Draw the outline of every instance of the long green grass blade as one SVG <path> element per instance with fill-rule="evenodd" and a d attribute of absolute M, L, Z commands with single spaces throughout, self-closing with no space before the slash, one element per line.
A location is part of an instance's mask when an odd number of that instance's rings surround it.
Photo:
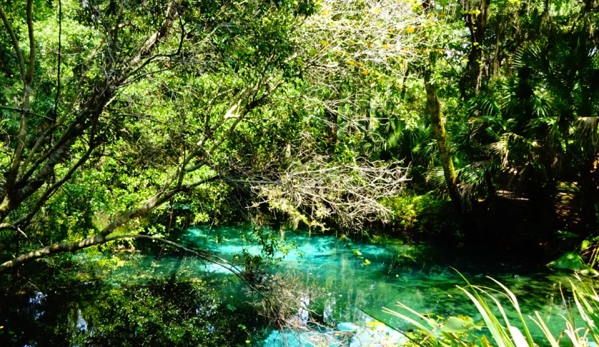
<path fill-rule="evenodd" d="M 431 343 L 435 346 L 451 347 L 450 345 L 444 342 L 437 339 L 433 331 L 428 328 L 419 322 L 415 320 L 410 317 L 385 307 L 383 307 L 383 312 L 393 315 L 402 319 L 412 324 L 422 331 L 429 335 Z M 420 318 L 426 320 L 429 325 L 431 324 L 430 319 L 415 311 L 403 304 L 398 302 L 397 305 L 415 314 Z M 412 338 L 407 335 L 403 335 L 405 336 L 417 345 L 418 345 L 418 341 L 413 340 Z"/>
<path fill-rule="evenodd" d="M 567 327 L 565 331 L 565 333 L 570 339 L 574 347 L 588 347 L 584 342 L 583 344 L 579 337 L 577 331 L 568 320 L 564 317 Z"/>
<path fill-rule="evenodd" d="M 509 298 L 512 305 L 515 309 L 518 315 L 520 320 L 529 346 L 534 346 L 534 341 L 531 334 L 523 315 L 522 315 L 520 307 L 517 299 L 514 293 L 508 289 L 505 285 L 491 277 L 487 277 L 490 279 L 502 288 Z"/>
<path fill-rule="evenodd" d="M 516 327 L 512 326 L 508 326 L 508 330 L 509 330 L 511 334 L 516 347 L 534 347 L 530 345 L 529 344 L 524 336 L 520 330 Z"/>
<path fill-rule="evenodd" d="M 594 289 L 585 284 L 579 279 L 580 283 L 578 286 L 571 283 L 573 290 L 573 296 L 577 309 L 591 336 L 595 343 L 599 343 L 599 308 L 597 305 L 598 300 L 597 295 Z"/>
<path fill-rule="evenodd" d="M 498 346 L 499 347 L 515 347 L 499 323 L 496 318 L 485 303 L 484 304 L 482 298 L 478 299 L 472 294 L 464 288 L 458 287 L 467 295 L 477 308 L 480 314 L 481 314 L 486 325 Z"/>
<path fill-rule="evenodd" d="M 557 341 L 553 336 L 551 332 L 542 318 L 538 312 L 535 312 L 537 319 L 531 318 L 539 327 L 549 342 L 551 346 L 552 347 L 559 347 L 559 343 Z"/>
<path fill-rule="evenodd" d="M 501 315 L 504 320 L 505 324 L 505 326 L 509 327 L 511 325 L 508 318 L 502 305 L 497 298 L 490 294 L 485 292 L 489 297 L 490 299 L 494 301 Z"/>
<path fill-rule="evenodd" d="M 428 328 L 412 318 L 398 312 L 385 307 L 383 307 L 383 312 L 390 314 L 405 320 L 410 323 L 414 325 L 419 329 L 430 335 L 434 336 L 433 331 Z M 400 303 L 397 305 L 417 315 L 419 318 L 424 319 L 430 324 L 427 317 L 424 316 L 404 305 Z"/>

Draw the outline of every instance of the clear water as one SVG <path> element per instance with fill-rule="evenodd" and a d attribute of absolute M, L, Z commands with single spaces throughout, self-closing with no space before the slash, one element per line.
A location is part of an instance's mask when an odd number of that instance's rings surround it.
<path fill-rule="evenodd" d="M 276 254 L 282 263 L 277 271 L 293 274 L 298 282 L 318 292 L 312 305 L 314 319 L 327 321 L 363 323 L 375 317 L 400 329 L 410 329 L 409 324 L 391 315 L 383 313 L 382 307 L 394 308 L 398 301 L 422 313 L 432 313 L 445 317 L 467 315 L 477 321 L 481 319 L 474 306 L 457 286 L 464 286 L 465 282 L 454 269 L 459 270 L 472 284 L 498 288 L 487 276 L 492 277 L 506 285 L 518 297 L 524 316 L 533 315 L 537 310 L 557 336 L 565 326 L 563 318 L 570 300 L 562 298 L 559 283 L 568 284 L 568 277 L 564 274 L 555 273 L 543 268 L 517 267 L 500 263 L 491 259 L 474 259 L 457 251 L 447 250 L 442 252 L 422 246 L 395 244 L 368 244 L 346 238 L 288 231 L 283 234 L 272 235 L 285 240 L 290 249 Z M 232 228 L 211 229 L 207 228 L 190 229 L 182 240 L 189 245 L 217 250 L 222 257 L 230 259 L 244 250 L 258 255 L 260 248 L 247 242 L 251 231 Z M 516 313 L 509 310 L 508 315 L 514 325 L 518 325 Z M 222 272 L 218 267 L 208 266 L 207 271 Z M 542 336 L 539 330 L 533 328 L 533 335 Z M 534 328 L 535 324 L 529 320 L 528 325 Z M 505 299 L 506 308 L 510 304 Z"/>
<path fill-rule="evenodd" d="M 486 276 L 490 276 L 502 282 L 516 294 L 526 317 L 538 311 L 557 337 L 565 325 L 562 317 L 571 301 L 565 293 L 566 299 L 562 298 L 559 283 L 568 283 L 568 276 L 516 261 L 512 264 L 504 264 L 492 258 L 474 257 L 460 250 L 435 249 L 422 245 L 405 245 L 391 241 L 369 244 L 343 237 L 327 236 L 315 233 L 270 231 L 271 235 L 284 248 L 276 252 L 273 272 L 284 274 L 300 288 L 311 293 L 310 318 L 315 321 L 331 325 L 346 322 L 362 324 L 375 317 L 401 330 L 411 329 L 410 325 L 398 318 L 383 312 L 382 307 L 394 308 L 398 301 L 422 313 L 431 313 L 445 317 L 467 315 L 479 322 L 480 317 L 472 304 L 457 287 L 466 284 L 453 268 L 460 271 L 472 284 L 496 287 Z M 110 317 L 99 317 L 95 306 L 105 304 L 97 302 L 95 296 L 87 297 L 77 292 L 86 292 L 73 288 L 65 288 L 59 292 L 36 293 L 32 296 L 20 295 L 15 298 L 5 297 L 0 310 L 0 325 L 4 325 L 4 332 L 0 331 L 0 345 L 6 345 L 2 341 L 39 341 L 35 343 L 11 343 L 7 345 L 57 345 L 58 341 L 73 339 L 67 336 L 92 335 L 102 318 L 110 321 Z M 110 262 L 111 266 L 98 267 L 98 277 L 111 284 L 109 289 L 101 288 L 102 291 L 119 291 L 121 287 L 142 284 L 150 278 L 168 278 L 174 274 L 181 278 L 201 278 L 225 288 L 233 305 L 236 300 L 245 301 L 243 285 L 224 269 L 214 265 L 204 263 L 192 257 L 170 254 L 159 259 L 151 252 L 88 255 L 82 252 L 78 256 L 80 262 L 88 265 L 82 273 L 81 286 L 86 287 L 85 277 L 95 261 Z M 259 255 L 262 248 L 248 240 L 254 238 L 250 228 L 193 228 L 182 234 L 179 241 L 191 248 L 211 250 L 223 258 L 231 260 L 244 251 Z M 70 333 L 58 337 L 57 330 L 58 312 L 67 312 L 66 325 Z M 511 321 L 518 326 L 514 312 L 508 312 Z M 541 334 L 537 329 L 532 332 L 543 345 Z M 9 327 L 18 339 L 6 335 Z M 536 326 L 530 320 L 528 326 Z"/>

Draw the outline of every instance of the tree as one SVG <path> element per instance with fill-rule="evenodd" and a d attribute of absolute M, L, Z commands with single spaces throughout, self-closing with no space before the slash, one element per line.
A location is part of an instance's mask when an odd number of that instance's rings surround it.
<path fill-rule="evenodd" d="M 427 110 L 430 116 L 430 122 L 433 128 L 439 152 L 440 158 L 445 180 L 456 214 L 460 215 L 462 212 L 460 195 L 458 189 L 458 182 L 451 155 L 451 148 L 449 144 L 449 139 L 445 127 L 443 116 L 441 110 L 441 105 L 439 101 L 434 83 L 431 77 L 432 72 L 430 67 L 425 67 L 424 76 L 424 80 L 427 99 Z"/>
<path fill-rule="evenodd" d="M 226 1 L 151 3 L 144 1 L 121 3 L 110 1 L 59 4 L 58 8 L 29 1 L 27 21 L 22 21 L 18 5 L 2 5 L 3 24 L 11 39 L 3 39 L 2 52 L 13 57 L 3 77 L 10 86 L 0 95 L 6 128 L 2 141 L 4 150 L 0 165 L 5 177 L 0 187 L 1 272 L 54 253 L 71 252 L 123 238 L 150 239 L 222 264 L 227 262 L 207 253 L 188 249 L 164 238 L 171 227 L 147 224 L 144 219 L 157 209 L 182 203 L 191 207 L 195 222 L 217 221 L 226 218 L 225 200 L 234 195 L 242 207 L 264 203 L 278 209 L 280 198 L 268 197 L 267 189 L 285 186 L 286 192 L 303 202 L 283 211 L 294 219 L 298 211 L 306 217 L 324 211 L 320 206 L 327 206 L 327 219 L 341 221 L 344 226 L 355 226 L 373 218 L 382 219 L 390 212 L 379 203 L 378 193 L 394 194 L 405 179 L 404 171 L 394 163 L 374 162 L 353 152 L 353 145 L 333 164 L 321 160 L 328 146 L 312 145 L 323 142 L 318 130 L 312 127 L 303 94 L 306 76 L 314 76 L 313 55 L 305 53 L 306 41 L 299 43 L 304 22 L 315 9 L 311 2 L 244 2 L 240 4 Z M 340 174 L 347 192 L 325 192 L 317 186 L 328 183 L 332 173 Z M 23 42 L 29 42 L 29 50 L 22 51 Z M 314 176 L 318 172 L 329 172 L 328 176 Z M 21 78 L 11 72 L 23 70 Z"/>
<path fill-rule="evenodd" d="M 597 57 L 595 40 L 589 30 L 596 20 L 591 14 L 594 3 L 577 4 L 565 1 L 549 6 L 547 2 L 521 3 L 516 17 L 518 30 L 527 32 L 526 36 L 516 33 L 502 32 L 503 42 L 495 42 L 499 47 L 488 47 L 484 50 L 493 52 L 501 49 L 504 63 L 500 66 L 502 74 L 490 79 L 488 83 L 490 89 L 469 101 L 472 125 L 470 139 L 479 144 L 488 161 L 498 169 L 494 170 L 495 180 L 501 187 L 514 190 L 533 199 L 548 215 L 555 216 L 555 199 L 560 185 L 575 185 L 580 203 L 580 215 L 587 227 L 596 223 L 597 183 L 595 164 L 597 149 L 595 120 L 597 111 L 596 102 L 597 88 L 591 81 L 597 74 Z M 506 6 L 505 12 L 514 13 L 517 3 Z M 491 23 L 496 26 L 495 21 L 506 16 L 501 13 L 498 19 L 491 17 Z M 512 53 L 505 52 L 504 47 L 512 47 Z M 572 22 L 572 18 L 580 19 Z"/>
<path fill-rule="evenodd" d="M 225 1 L 195 2 L 172 1 L 167 3 L 96 1 L 62 4 L 58 8 L 29 0 L 23 12 L 19 4 L 0 4 L 0 15 L 9 40 L 3 35 L 3 52 L 10 56 L 3 76 L 8 86 L 1 94 L 4 128 L 0 166 L 3 176 L 0 186 L 0 213 L 3 259 L 0 272 L 25 262 L 59 252 L 74 251 L 124 237 L 149 237 L 123 231 L 136 229 L 129 222 L 147 215 L 154 209 L 178 196 L 209 189 L 208 183 L 227 177 L 225 146 L 238 126 L 250 118 L 260 120 L 260 111 L 285 80 L 283 76 L 293 70 L 293 48 L 288 33 L 312 9 L 309 3 L 283 3 L 278 5 L 257 1 L 238 4 Z M 69 198 L 74 192 L 79 200 Z"/>
<path fill-rule="evenodd" d="M 460 3 L 462 8 L 463 18 L 470 35 L 470 42 L 471 46 L 467 58 L 467 63 L 465 71 L 460 84 L 462 98 L 464 99 L 469 95 L 474 95 L 479 92 L 482 82 L 484 62 L 482 61 L 483 57 L 483 45 L 487 31 L 488 22 L 490 7 L 490 0 L 482 0 L 478 3 L 466 0 Z"/>
<path fill-rule="evenodd" d="M 452 25 L 431 12 L 430 4 L 421 4 L 415 1 L 400 2 L 394 1 L 338 1 L 332 0 L 323 2 L 322 9 L 305 28 L 305 35 L 309 37 L 326 37 L 326 40 L 301 39 L 303 42 L 317 42 L 306 49 L 314 56 L 313 63 L 316 67 L 308 77 L 312 87 L 311 92 L 325 94 L 312 99 L 324 101 L 322 107 L 325 111 L 324 121 L 330 129 L 334 129 L 336 141 L 344 134 L 351 133 L 352 129 L 359 129 L 358 133 L 365 138 L 355 140 L 368 143 L 360 148 L 360 152 L 382 157 L 381 153 L 390 152 L 389 147 L 397 145 L 397 139 L 403 125 L 421 122 L 424 108 L 431 115 L 427 121 L 434 127 L 442 165 L 446 175 L 447 187 L 459 213 L 460 200 L 455 172 L 451 159 L 450 148 L 433 76 L 436 66 L 429 63 L 429 56 L 441 55 L 450 49 L 450 45 L 456 40 L 454 36 L 446 33 L 453 29 Z M 417 85 L 419 89 L 410 103 L 405 97 L 409 77 L 409 85 Z"/>

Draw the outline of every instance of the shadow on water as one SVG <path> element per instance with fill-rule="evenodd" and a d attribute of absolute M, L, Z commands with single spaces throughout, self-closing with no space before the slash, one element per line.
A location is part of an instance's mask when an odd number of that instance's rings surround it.
<path fill-rule="evenodd" d="M 206 346 L 246 345 L 245 340 L 260 332 L 254 327 L 263 327 L 265 323 L 252 308 L 243 303 L 230 300 L 214 281 L 221 282 L 222 276 L 195 278 L 178 276 L 178 272 L 184 272 L 194 261 L 186 258 L 170 257 L 165 259 L 165 268 L 146 275 L 137 266 L 123 267 L 110 272 L 113 276 L 98 276 L 90 280 L 80 281 L 77 271 L 68 272 L 69 278 L 55 278 L 51 276 L 36 276 L 37 285 L 21 276 L 0 298 L 0 346 Z M 148 257 L 139 257 L 140 262 L 142 266 L 151 266 Z M 240 330 L 238 322 L 244 322 L 247 327 Z M 15 291 L 14 287 L 23 288 Z"/>
<path fill-rule="evenodd" d="M 559 283 L 565 284 L 567 291 L 569 277 L 565 274 L 551 272 L 544 266 L 519 259 L 502 259 L 466 254 L 462 250 L 434 248 L 426 245 L 406 245 L 395 242 L 372 244 L 324 235 L 314 235 L 310 237 L 301 232 L 292 233 L 287 231 L 284 237 L 289 247 L 286 253 L 277 253 L 281 259 L 280 272 L 291 272 L 308 287 L 317 289 L 319 296 L 312 301 L 313 319 L 322 324 L 331 325 L 342 322 L 365 323 L 374 316 L 402 330 L 412 329 L 410 325 L 398 318 L 383 314 L 382 306 L 393 308 L 398 301 L 422 313 L 433 313 L 444 317 L 466 315 L 478 322 L 481 318 L 474 306 L 458 287 L 466 284 L 455 269 L 459 270 L 472 284 L 498 288 L 487 276 L 491 277 L 505 284 L 518 298 L 525 316 L 538 311 L 557 336 L 564 327 L 562 316 L 570 303 L 563 300 Z M 224 256 L 232 256 L 245 247 L 252 252 L 259 252 L 259 247 L 247 245 L 248 231 L 233 228 L 214 230 L 198 228 L 189 231 L 185 239 L 190 245 L 201 239 L 201 244 L 217 250 Z M 534 335 L 543 336 L 535 324 L 530 321 Z M 508 311 L 508 317 L 517 325 L 515 312 Z M 509 304 L 505 299 L 504 303 L 508 308 Z"/>
<path fill-rule="evenodd" d="M 38 267 L 36 286 L 30 283 L 25 272 L 15 285 L 3 284 L 3 288 L 12 288 L 0 298 L 0 346 L 213 346 L 246 345 L 246 340 L 256 343 L 263 337 L 261 330 L 266 324 L 246 302 L 241 283 L 221 268 L 176 254 L 165 254 L 160 261 L 152 256 L 137 253 L 115 258 L 114 253 L 91 257 L 84 253 L 72 259 L 70 277 L 57 279 L 50 271 L 44 276 Z M 473 258 L 454 250 L 441 250 L 424 245 L 406 245 L 395 242 L 372 244 L 324 235 L 308 235 L 302 232 L 289 232 L 280 236 L 277 231 L 276 238 L 285 238 L 285 245 L 273 255 L 281 260 L 274 271 L 289 274 L 315 295 L 310 301 L 310 319 L 324 327 L 346 322 L 361 324 L 370 321 L 372 315 L 402 330 L 412 329 L 407 323 L 381 312 L 383 306 L 391 308 L 399 301 L 422 313 L 432 313 L 446 317 L 465 315 L 481 320 L 473 306 L 456 286 L 466 284 L 453 268 L 458 269 L 474 284 L 497 287 L 485 276 L 490 276 L 504 283 L 518 296 L 525 315 L 538 311 L 555 333 L 563 329 L 562 315 L 566 308 L 560 293 L 559 283 L 567 283 L 568 277 L 535 266 L 515 265 L 487 259 Z M 244 251 L 259 255 L 261 248 L 250 241 L 252 230 L 240 228 L 193 228 L 180 237 L 187 246 L 213 250 L 224 258 L 231 259 Z M 105 258 L 112 259 L 111 266 L 94 267 Z"/>

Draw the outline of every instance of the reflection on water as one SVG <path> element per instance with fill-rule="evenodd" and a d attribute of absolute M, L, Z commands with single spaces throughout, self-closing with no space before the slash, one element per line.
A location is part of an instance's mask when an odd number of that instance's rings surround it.
<path fill-rule="evenodd" d="M 364 322 L 375 316 L 401 329 L 409 329 L 406 322 L 382 313 L 382 306 L 391 308 L 399 301 L 422 313 L 433 313 L 445 317 L 461 315 L 472 316 L 476 322 L 482 318 L 458 287 L 466 284 L 453 268 L 458 269 L 473 284 L 498 288 L 487 276 L 493 277 L 506 285 L 518 297 L 524 314 L 528 315 L 538 311 L 554 332 L 558 333 L 565 326 L 562 316 L 566 311 L 566 304 L 562 298 L 559 283 L 568 283 L 566 275 L 553 273 L 543 268 L 530 269 L 523 266 L 516 267 L 495 262 L 491 259 L 471 259 L 466 255 L 438 254 L 439 252 L 425 247 L 396 244 L 376 245 L 353 242 L 346 238 L 341 239 L 330 236 L 307 236 L 304 232 L 292 233 L 288 231 L 285 236 L 286 242 L 294 245 L 288 252 L 275 254 L 283 260 L 279 271 L 295 273 L 306 285 L 320 290 L 321 294 L 311 307 L 319 316 L 315 318 L 329 324 L 340 322 Z M 184 239 L 188 243 L 216 249 L 223 257 L 231 257 L 245 249 L 257 254 L 260 248 L 246 242 L 248 231 L 234 228 L 213 230 L 198 227 L 189 231 Z M 516 312 L 508 312 L 508 317 L 517 325 Z M 535 335 L 542 336 L 539 331 L 533 331 Z M 536 324 L 529 322 L 533 330 Z M 506 308 L 510 304 L 505 299 Z"/>
<path fill-rule="evenodd" d="M 556 334 L 563 329 L 564 323 L 560 315 L 565 313 L 567 303 L 562 299 L 558 282 L 568 283 L 565 276 L 542 270 L 510 266 L 495 262 L 491 259 L 474 259 L 458 252 L 433 250 L 424 246 L 415 246 L 390 243 L 382 245 L 367 244 L 351 239 L 286 231 L 285 246 L 274 255 L 282 260 L 276 271 L 288 273 L 319 295 L 302 300 L 309 303 L 310 318 L 330 326 L 346 322 L 363 323 L 376 317 L 400 329 L 411 328 L 404 322 L 381 311 L 383 306 L 391 308 L 399 301 L 422 313 L 434 313 L 445 317 L 468 314 L 477 322 L 480 318 L 473 306 L 456 286 L 465 284 L 463 280 L 452 268 L 459 269 L 473 284 L 489 286 L 493 284 L 486 276 L 490 276 L 502 282 L 518 296 L 525 316 L 537 310 Z M 0 341 L 19 341 L 19 343 L 2 345 L 52 345 L 53 341 L 71 341 L 71 345 L 97 337 L 99 323 L 113 320 L 100 314 L 118 314 L 118 309 L 99 311 L 93 305 L 112 305 L 133 302 L 139 306 L 130 304 L 129 318 L 153 313 L 144 309 L 143 288 L 132 290 L 120 301 L 106 293 L 117 292 L 123 287 L 147 282 L 149 278 L 161 277 L 168 279 L 174 272 L 181 278 L 212 279 L 221 283 L 228 280 L 229 291 L 240 286 L 225 269 L 186 257 L 169 256 L 159 260 L 154 256 L 137 253 L 126 255 L 127 261 L 117 261 L 110 271 L 100 274 L 110 287 L 101 289 L 102 295 L 84 298 L 67 291 L 59 297 L 52 293 L 36 292 L 29 296 L 22 295 L 3 299 L 0 314 L 0 326 L 11 327 L 11 334 L 23 335 L 17 339 L 7 336 L 8 328 L 0 329 Z M 194 228 L 183 234 L 180 241 L 191 247 L 211 249 L 227 260 L 244 251 L 259 255 L 261 248 L 250 242 L 252 230 L 237 228 Z M 234 311 L 236 307 L 214 301 L 197 303 L 189 317 L 202 316 L 203 328 L 197 330 L 209 337 L 215 329 L 212 320 L 217 309 Z M 66 323 L 72 336 L 52 336 L 52 322 L 60 320 L 61 305 L 67 305 Z M 173 296 L 160 287 L 157 292 L 175 312 L 168 298 Z M 98 259 L 88 259 L 83 253 L 79 259 L 89 264 Z M 302 322 L 307 318 L 305 310 L 296 315 Z M 42 344 L 29 336 L 45 336 Z M 515 324 L 517 319 L 513 313 L 507 313 Z M 168 319 L 159 316 L 165 323 L 168 327 Z M 46 322 L 41 331 L 39 321 Z"/>

